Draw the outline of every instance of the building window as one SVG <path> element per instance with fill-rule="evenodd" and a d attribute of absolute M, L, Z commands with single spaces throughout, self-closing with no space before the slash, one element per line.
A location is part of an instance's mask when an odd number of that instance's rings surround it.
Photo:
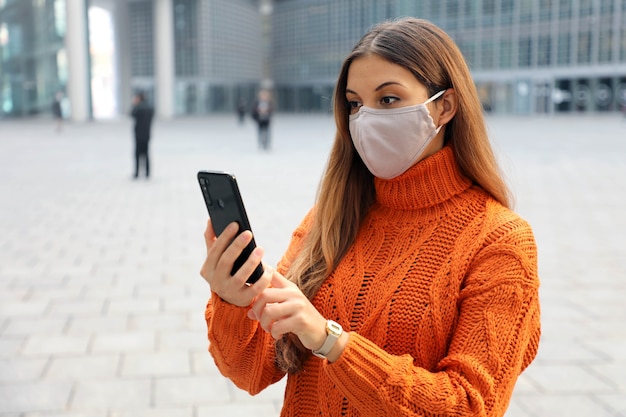
<path fill-rule="evenodd" d="M 522 68 L 526 67 L 530 67 L 532 62 L 531 58 L 532 56 L 532 43 L 530 37 L 523 37 L 519 39 L 518 60 L 518 66 Z"/>
<path fill-rule="evenodd" d="M 559 15 L 561 19 L 567 19 L 571 18 L 572 12 L 572 1 L 570 0 L 560 0 L 559 3 Z"/>
<path fill-rule="evenodd" d="M 571 36 L 569 33 L 563 33 L 558 36 L 557 57 L 557 65 L 569 65 L 571 62 L 570 56 Z"/>
<path fill-rule="evenodd" d="M 520 23 L 527 23 L 531 21 L 532 19 L 532 11 L 533 1 L 531 0 L 520 0 L 519 5 L 520 3 Z"/>
<path fill-rule="evenodd" d="M 441 4 L 442 6 L 442 2 L 439 0 L 431 0 L 430 3 L 431 19 L 439 19 L 441 15 L 442 9 Z"/>
<path fill-rule="evenodd" d="M 581 32 L 578 36 L 578 58 L 577 62 L 580 64 L 587 64 L 591 62 L 591 32 Z"/>
<path fill-rule="evenodd" d="M 494 26 L 495 6 L 495 0 L 482 0 L 482 26 Z"/>
<path fill-rule="evenodd" d="M 538 40 L 537 59 L 537 66 L 549 66 L 551 62 L 551 40 L 550 36 L 540 36 Z"/>
<path fill-rule="evenodd" d="M 614 11 L 614 5 L 613 0 L 601 0 L 600 6 L 601 14 L 612 14 Z"/>
<path fill-rule="evenodd" d="M 620 48 L 620 61 L 622 62 L 626 62 L 626 29 L 622 29 L 621 31 Z"/>
<path fill-rule="evenodd" d="M 129 36 L 129 41 L 131 53 L 131 70 L 133 76 L 154 76 L 154 66 L 153 41 L 154 37 L 153 30 L 153 23 L 152 14 L 153 16 L 152 2 L 144 1 L 139 2 L 131 2 L 128 4 L 129 10 L 129 19 L 131 30 Z"/>
<path fill-rule="evenodd" d="M 579 0 L 579 9 L 580 17 L 587 17 L 592 15 L 593 13 L 593 4 L 592 0 Z"/>
<path fill-rule="evenodd" d="M 511 25 L 513 21 L 514 0 L 502 0 L 501 5 L 501 24 L 504 26 Z"/>
<path fill-rule="evenodd" d="M 495 66 L 494 57 L 495 59 L 494 48 L 494 41 L 492 37 L 489 38 L 482 41 L 481 48 L 481 58 L 480 62 L 481 68 L 486 69 L 493 69 Z"/>
<path fill-rule="evenodd" d="M 504 39 L 500 41 L 499 60 L 499 67 L 504 69 L 512 67 L 512 41 L 509 39 Z"/>
<path fill-rule="evenodd" d="M 606 30 L 601 32 L 600 31 L 599 44 L 599 52 L 598 61 L 602 63 L 607 63 L 612 61 L 612 50 L 613 42 L 612 44 L 613 35 L 611 30 Z"/>
<path fill-rule="evenodd" d="M 464 16 L 464 28 L 472 28 L 476 27 L 477 5 L 478 2 L 474 1 L 465 1 Z"/>
<path fill-rule="evenodd" d="M 197 75 L 197 54 L 195 45 L 197 44 L 196 27 L 196 19 L 197 13 L 195 0 L 177 0 L 174 4 L 174 32 L 175 54 L 175 71 L 177 76 L 190 76 Z"/>
<path fill-rule="evenodd" d="M 552 16 L 552 6 L 553 0 L 540 0 L 539 3 L 539 20 L 544 21 L 550 20 Z"/>
<path fill-rule="evenodd" d="M 455 30 L 458 28 L 459 16 L 459 0 L 447 0 L 446 3 L 447 22 L 446 26 L 448 30 Z"/>
<path fill-rule="evenodd" d="M 466 41 L 460 40 L 458 43 L 459 48 L 460 48 L 467 63 L 470 68 L 473 68 L 476 62 L 475 63 L 476 44 L 472 41 Z"/>

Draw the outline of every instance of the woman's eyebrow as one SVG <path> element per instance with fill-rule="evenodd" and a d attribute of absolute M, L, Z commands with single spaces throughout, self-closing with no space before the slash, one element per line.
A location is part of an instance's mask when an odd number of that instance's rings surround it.
<path fill-rule="evenodd" d="M 383 83 L 377 87 L 376 88 L 374 91 L 378 91 L 390 85 L 396 85 L 403 86 L 401 83 L 393 81 L 389 81 Z"/>
<path fill-rule="evenodd" d="M 393 85 L 397 85 L 402 86 L 404 85 L 399 82 L 392 81 L 388 81 L 381 84 L 373 90 L 376 91 L 378 91 L 388 86 Z M 346 88 L 346 93 L 357 94 L 356 92 L 348 88 Z"/>

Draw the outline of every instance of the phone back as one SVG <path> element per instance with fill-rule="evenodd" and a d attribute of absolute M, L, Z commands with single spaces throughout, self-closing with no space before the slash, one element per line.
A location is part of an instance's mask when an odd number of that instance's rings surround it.
<path fill-rule="evenodd" d="M 239 232 L 246 230 L 251 230 L 236 180 L 232 174 L 218 171 L 202 171 L 198 173 L 198 178 L 215 233 L 219 236 L 223 231 L 231 222 L 236 221 L 239 225 Z"/>
<path fill-rule="evenodd" d="M 198 174 L 198 179 L 215 234 L 219 236 L 230 223 L 235 222 L 239 225 L 239 233 L 251 229 L 244 206 L 242 198 L 234 175 L 220 171 L 200 171 Z M 254 237 L 234 263 L 231 273 L 233 276 L 248 258 L 256 246 Z M 263 275 L 263 267 L 260 262 L 248 279 L 249 285 L 255 282 Z"/>

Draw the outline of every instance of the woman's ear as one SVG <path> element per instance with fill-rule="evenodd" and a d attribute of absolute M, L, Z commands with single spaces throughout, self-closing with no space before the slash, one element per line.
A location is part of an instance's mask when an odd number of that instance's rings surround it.
<path fill-rule="evenodd" d="M 453 118 L 456 113 L 458 105 L 457 98 L 454 88 L 448 88 L 445 92 L 441 98 L 438 102 L 439 117 L 438 122 L 439 126 L 446 124 Z"/>

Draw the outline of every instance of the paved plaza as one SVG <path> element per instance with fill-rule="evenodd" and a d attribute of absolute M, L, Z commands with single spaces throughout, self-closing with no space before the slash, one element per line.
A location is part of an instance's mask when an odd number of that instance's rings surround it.
<path fill-rule="evenodd" d="M 237 175 L 257 242 L 266 249 L 266 262 L 275 264 L 287 246 L 291 232 L 311 206 L 334 134 L 333 118 L 326 115 L 278 115 L 273 122 L 271 151 L 259 151 L 252 122 L 239 125 L 234 115 L 155 122 L 152 146 L 152 178 L 132 180 L 131 121 L 125 120 L 67 124 L 57 133 L 52 119 L 0 120 L 0 417 L 278 417 L 281 405 L 284 381 L 253 398 L 219 375 L 207 351 L 206 328 L 203 315 L 210 289 L 199 275 L 205 252 L 203 236 L 207 215 L 195 177 L 198 169 L 224 169 Z M 517 198 L 516 210 L 533 225 L 539 249 L 543 334 L 537 359 L 520 378 L 506 417 L 626 417 L 626 123 L 618 115 L 530 118 L 489 116 L 488 121 L 494 145 Z"/>

